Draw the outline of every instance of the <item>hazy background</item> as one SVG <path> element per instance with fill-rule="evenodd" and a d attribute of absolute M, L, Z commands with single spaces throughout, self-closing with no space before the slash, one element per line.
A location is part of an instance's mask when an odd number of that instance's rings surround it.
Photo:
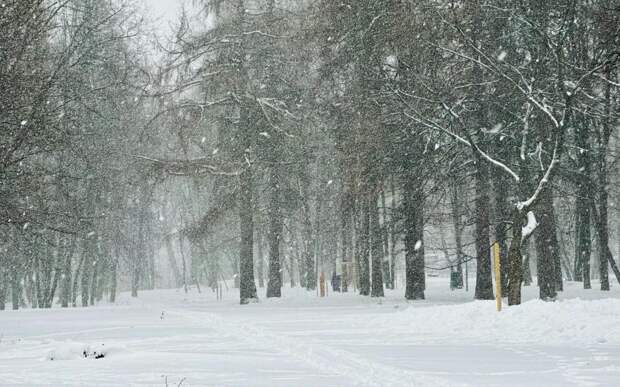
<path fill-rule="evenodd" d="M 181 6 L 184 2 L 184 0 L 142 0 L 148 14 L 152 20 L 157 21 L 154 26 L 159 32 L 164 33 L 169 32 L 171 23 L 175 21 L 179 12 Z"/>

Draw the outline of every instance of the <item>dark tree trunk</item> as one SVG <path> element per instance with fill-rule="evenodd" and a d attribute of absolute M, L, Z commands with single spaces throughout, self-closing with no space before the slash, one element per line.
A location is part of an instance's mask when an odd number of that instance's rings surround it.
<path fill-rule="evenodd" d="M 253 193 L 254 189 L 253 167 L 250 161 L 256 134 L 253 125 L 254 120 L 249 107 L 254 101 L 246 100 L 249 84 L 245 35 L 245 29 L 247 13 L 245 0 L 235 0 L 234 5 L 234 27 L 239 38 L 233 49 L 233 66 L 236 72 L 234 86 L 234 92 L 243 97 L 238 101 L 237 106 L 239 115 L 236 134 L 238 143 L 237 152 L 237 159 L 245 167 L 239 177 L 239 185 L 240 189 L 239 200 L 240 242 L 239 255 L 240 303 L 245 304 L 258 299 L 254 277 L 253 249 L 254 243 L 254 221 L 253 217 L 254 207 Z"/>
<path fill-rule="evenodd" d="M 71 268 L 72 264 L 72 260 L 76 244 L 77 244 L 75 239 L 72 239 L 71 243 L 71 247 L 68 252 L 65 253 L 63 265 L 62 270 L 61 290 L 60 299 L 61 303 L 61 307 L 66 308 L 68 307 L 71 300 L 71 294 L 72 272 Z"/>
<path fill-rule="evenodd" d="M 502 295 L 505 296 L 508 294 L 508 275 L 509 269 L 508 258 L 508 225 L 510 218 L 510 205 L 508 202 L 508 198 L 510 182 L 503 174 L 499 174 L 494 180 L 495 213 L 495 238 L 500 247 L 500 265 L 501 273 Z"/>
<path fill-rule="evenodd" d="M 522 228 L 524 223 L 523 214 L 515 207 L 512 214 L 512 240 L 510 246 L 508 255 L 509 265 L 509 282 L 508 286 L 509 290 L 508 297 L 508 301 L 509 305 L 519 305 L 521 302 L 521 286 L 523 279 L 523 275 L 521 247 L 523 241 Z"/>
<path fill-rule="evenodd" d="M 370 194 L 370 199 L 368 204 L 369 208 L 370 233 L 372 266 L 372 282 L 371 297 L 384 297 L 383 270 L 384 250 L 383 246 L 384 238 L 384 234 L 379 221 L 378 196 L 376 189 Z"/>
<path fill-rule="evenodd" d="M 562 263 L 561 250 L 558 239 L 558 232 L 557 223 L 555 219 L 555 208 L 551 206 L 551 231 L 552 229 L 551 239 L 550 243 L 552 247 L 552 252 L 554 268 L 554 273 L 555 287 L 556 291 L 560 292 L 564 290 L 563 285 Z"/>
<path fill-rule="evenodd" d="M 81 273 L 83 269 L 84 265 L 85 257 L 84 253 L 82 253 L 79 260 L 78 265 L 73 275 L 73 280 L 71 288 L 71 302 L 73 307 L 77 307 L 78 285 L 78 281 L 81 277 Z"/>
<path fill-rule="evenodd" d="M 101 258 L 102 257 L 98 256 L 94 258 L 92 268 L 92 273 L 90 283 L 89 299 L 89 303 L 91 306 L 95 304 L 95 300 L 96 298 L 99 286 L 98 287 L 99 279 L 99 269 L 101 265 Z"/>
<path fill-rule="evenodd" d="M 58 284 L 59 280 L 60 280 L 61 272 L 60 268 L 56 268 L 54 271 L 53 277 L 49 287 L 46 293 L 45 298 L 44 307 L 46 308 L 50 308 L 52 307 Z"/>
<path fill-rule="evenodd" d="M 89 299 L 90 283 L 92 271 L 92 267 L 91 244 L 90 237 L 86 237 L 83 242 L 82 255 L 83 253 L 83 263 L 80 280 L 80 284 L 81 304 L 83 308 L 88 306 Z"/>
<path fill-rule="evenodd" d="M 489 179 L 488 167 L 486 163 L 477 152 L 475 152 L 476 166 L 475 182 L 476 186 L 475 209 L 475 241 L 477 268 L 476 273 L 476 278 L 475 299 L 484 300 L 494 299 L 491 266 L 489 238 L 489 207 L 490 203 L 488 194 L 489 190 L 488 177 Z"/>
<path fill-rule="evenodd" d="M 134 251 L 132 254 L 133 258 L 133 263 L 131 266 L 131 297 L 136 298 L 138 297 L 138 293 L 140 281 L 140 270 L 137 260 L 138 253 Z"/>
<path fill-rule="evenodd" d="M 608 268 L 610 265 L 619 283 L 620 283 L 620 272 L 609 247 L 608 231 L 609 231 L 602 219 L 601 214 L 601 210 L 596 208 L 596 204 L 593 200 L 591 203 L 592 214 L 596 228 L 596 232 L 599 245 L 599 251 L 600 265 L 606 265 L 607 279 L 605 285 L 606 288 L 603 287 L 603 281 L 601 278 L 601 290 L 605 291 L 609 290 L 610 286 L 608 276 Z"/>
<path fill-rule="evenodd" d="M 17 267 L 11 268 L 11 293 L 12 309 L 17 310 L 19 309 L 21 294 L 21 287 L 20 278 Z"/>
<path fill-rule="evenodd" d="M 524 242 L 522 246 L 522 250 L 524 254 L 522 258 L 523 260 L 523 286 L 530 286 L 533 281 L 532 275 L 530 267 L 531 256 L 530 245 L 529 239 Z"/>
<path fill-rule="evenodd" d="M 393 175 L 390 179 L 391 205 L 391 210 L 389 226 L 390 240 L 390 250 L 389 254 L 390 264 L 390 271 L 391 289 L 396 289 L 396 247 L 397 239 L 395 219 L 394 213 L 395 213 L 397 205 L 396 196 L 396 190 Z"/>
<path fill-rule="evenodd" d="M 240 248 L 240 304 L 246 304 L 252 300 L 257 299 L 256 286 L 254 282 L 253 255 L 253 193 L 252 172 L 251 168 L 247 168 L 242 173 L 240 177 L 240 201 L 239 205 L 240 211 L 240 233 L 241 237 Z"/>
<path fill-rule="evenodd" d="M 188 271 L 187 262 L 185 255 L 184 246 L 184 238 L 182 233 L 179 233 L 179 251 L 181 256 L 182 270 L 182 277 L 184 292 L 188 294 L 188 286 L 187 275 Z"/>
<path fill-rule="evenodd" d="M 6 298 L 8 291 L 8 284 L 9 282 L 6 274 L 5 265 L 5 257 L 0 255 L 0 310 L 5 310 L 6 304 Z"/>
<path fill-rule="evenodd" d="M 116 295 L 118 283 L 117 277 L 118 273 L 118 257 L 114 257 L 111 267 L 110 280 L 110 287 L 109 302 L 113 304 L 116 300 Z"/>
<path fill-rule="evenodd" d="M 303 238 L 303 253 L 302 262 L 304 274 L 304 283 L 307 290 L 316 290 L 317 281 L 315 267 L 314 243 L 310 205 L 310 197 L 311 183 L 307 167 L 310 161 L 306 159 L 306 163 L 301 168 L 300 184 L 301 200 L 301 212 L 303 228 L 302 232 Z"/>
<path fill-rule="evenodd" d="M 536 213 L 538 225 L 536 232 L 537 266 L 540 299 L 545 300 L 554 300 L 556 297 L 556 285 L 557 279 L 555 274 L 556 266 L 554 257 L 557 252 L 557 248 L 553 244 L 555 237 L 553 203 L 552 193 L 550 189 L 545 189 L 541 194 Z"/>
<path fill-rule="evenodd" d="M 607 179 L 606 166 L 601 166 L 599 172 L 599 178 L 598 199 L 599 199 L 597 228 L 598 242 L 599 268 L 600 284 L 602 291 L 609 291 L 610 289 L 607 253 L 609 245 L 608 211 L 608 206 Z M 605 155 L 601 155 L 600 157 L 605 157 Z"/>
<path fill-rule="evenodd" d="M 462 232 L 463 234 L 462 220 L 461 199 L 458 187 L 458 183 L 453 179 L 450 189 L 451 193 L 450 200 L 453 221 L 456 253 L 456 261 L 457 263 L 456 268 L 458 280 L 456 284 L 457 288 L 462 288 L 464 284 L 463 283 L 464 276 L 463 275 L 463 267 L 462 263 L 463 259 L 463 255 Z"/>
<path fill-rule="evenodd" d="M 352 253 L 351 234 L 351 223 L 352 219 L 351 215 L 351 203 L 350 186 L 345 185 L 341 194 L 340 216 L 341 218 L 341 251 L 342 275 L 341 292 L 348 292 L 349 278 L 349 270 L 352 259 L 351 258 Z M 347 172 L 343 167 L 343 173 Z"/>
<path fill-rule="evenodd" d="M 265 288 L 264 262 L 265 262 L 263 246 L 263 236 L 259 228 L 257 235 L 257 273 L 259 288 Z"/>
<path fill-rule="evenodd" d="M 607 82 L 605 88 L 605 115 L 603 119 L 602 133 L 597 132 L 598 153 L 597 158 L 597 169 L 598 185 L 597 183 L 598 212 L 595 204 L 592 205 L 592 211 L 597 215 L 596 223 L 599 246 L 598 252 L 599 256 L 599 271 L 601 291 L 610 291 L 608 263 L 609 237 L 608 204 L 608 188 L 607 153 L 609 141 L 611 134 L 611 125 L 612 115 L 611 106 L 612 102 L 611 89 L 611 84 Z M 610 79 L 611 71 L 607 65 L 605 74 L 607 79 Z"/>
<path fill-rule="evenodd" d="M 406 274 L 406 280 L 405 298 L 409 300 L 425 299 L 425 270 L 423 234 L 424 228 L 424 220 L 423 213 L 424 201 L 423 194 L 416 181 L 410 179 L 405 182 L 403 192 L 403 210 L 405 230 L 405 246 L 406 254 L 405 258 Z"/>
<path fill-rule="evenodd" d="M 576 129 L 576 138 L 578 150 L 577 159 L 578 172 L 576 178 L 577 182 L 576 213 L 576 220 L 575 267 L 574 277 L 576 281 L 583 281 L 585 290 L 591 288 L 590 279 L 591 237 L 590 225 L 591 218 L 590 214 L 591 186 L 590 173 L 591 175 L 591 150 L 589 144 L 589 129 L 584 122 L 578 122 Z"/>
<path fill-rule="evenodd" d="M 360 211 L 360 232 L 357 236 L 359 245 L 359 253 L 358 257 L 359 269 L 359 295 L 370 295 L 370 269 L 369 265 L 370 253 L 370 201 L 367 195 L 361 197 L 361 202 L 362 200 Z"/>
<path fill-rule="evenodd" d="M 168 256 L 168 260 L 175 280 L 175 287 L 178 288 L 182 285 L 182 279 L 180 271 L 176 260 L 176 256 L 172 242 L 172 235 L 169 234 L 164 237 L 164 242 L 166 250 Z"/>
<path fill-rule="evenodd" d="M 276 161 L 271 167 L 271 173 L 269 185 L 269 202 L 269 274 L 267 288 L 267 297 L 281 297 L 282 277 L 280 257 L 280 244 L 282 236 L 283 225 L 282 220 L 280 198 L 280 168 Z M 278 151 L 277 147 L 271 151 L 274 153 Z"/>
<path fill-rule="evenodd" d="M 390 254 L 390 238 L 389 225 L 387 211 L 385 193 L 385 191 L 382 187 L 381 192 L 381 201 L 382 215 L 383 223 L 381 227 L 383 253 L 382 269 L 383 273 L 383 278 L 386 288 L 393 289 L 392 284 L 393 283 L 391 263 Z"/>

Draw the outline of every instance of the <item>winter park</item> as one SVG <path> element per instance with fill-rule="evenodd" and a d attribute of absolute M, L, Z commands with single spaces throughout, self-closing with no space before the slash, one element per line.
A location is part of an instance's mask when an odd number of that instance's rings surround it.
<path fill-rule="evenodd" d="M 0 0 L 0 386 L 259 386 L 263 387 L 434 386 L 620 387 L 620 0 Z"/>

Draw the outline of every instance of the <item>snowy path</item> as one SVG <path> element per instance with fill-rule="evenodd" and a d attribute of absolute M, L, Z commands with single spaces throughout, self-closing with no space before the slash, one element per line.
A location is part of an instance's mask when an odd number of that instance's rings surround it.
<path fill-rule="evenodd" d="M 567 300 L 550 304 L 530 302 L 519 308 L 511 308 L 497 315 L 492 302 L 468 302 L 470 293 L 443 291 L 444 282 L 430 280 L 428 298 L 435 301 L 409 304 L 401 300 L 400 293 L 389 294 L 381 303 L 353 295 L 337 295 L 321 300 L 303 292 L 288 289 L 283 300 L 263 301 L 256 305 L 239 306 L 232 291 L 219 303 L 212 294 L 184 294 L 174 291 L 145 292 L 138 301 L 124 298 L 124 305 L 68 310 L 1 312 L 0 317 L 0 386 L 156 386 L 175 386 L 184 378 L 183 386 L 583 386 L 619 386 L 620 379 L 620 292 L 615 288 L 607 300 L 591 301 L 573 299 L 601 297 L 601 293 L 570 288 L 564 296 Z M 105 348 L 106 358 L 97 360 L 81 358 L 84 348 Z M 528 289 L 529 299 L 536 289 Z"/>
<path fill-rule="evenodd" d="M 412 372 L 385 365 L 378 361 L 369 361 L 351 352 L 335 349 L 324 344 L 292 337 L 281 331 L 277 333 L 253 325 L 236 323 L 210 313 L 174 311 L 173 313 L 203 324 L 207 327 L 213 328 L 225 335 L 241 339 L 250 345 L 281 353 L 288 359 L 294 359 L 321 372 L 334 375 L 338 375 L 343 385 L 378 386 L 450 386 L 454 384 L 437 378 L 423 377 Z"/>

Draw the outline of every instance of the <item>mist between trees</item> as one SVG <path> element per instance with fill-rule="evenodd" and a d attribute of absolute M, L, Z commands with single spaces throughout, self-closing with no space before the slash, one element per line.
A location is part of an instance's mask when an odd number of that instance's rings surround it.
<path fill-rule="evenodd" d="M 620 276 L 617 263 L 620 240 L 619 102 L 620 2 L 615 0 L 567 1 L 530 1 L 264 0 L 196 1 L 179 15 L 172 34 L 154 41 L 138 5 L 129 0 L 2 0 L 0 8 L 0 308 L 88 306 L 106 298 L 113 302 L 118 291 L 174 287 L 202 291 L 222 285 L 239 287 L 241 304 L 263 297 L 279 297 L 283 286 L 301 286 L 314 291 L 320 277 L 339 279 L 341 290 L 382 298 L 385 289 L 399 289 L 407 299 L 424 299 L 426 274 L 452 273 L 453 286 L 462 288 L 465 268 L 472 268 L 475 299 L 493 299 L 491 244 L 500 243 L 504 293 L 511 305 L 521 303 L 521 288 L 536 276 L 542 299 L 553 300 L 566 280 L 582 282 L 589 289 L 591 278 L 598 278 L 603 292 Z"/>

